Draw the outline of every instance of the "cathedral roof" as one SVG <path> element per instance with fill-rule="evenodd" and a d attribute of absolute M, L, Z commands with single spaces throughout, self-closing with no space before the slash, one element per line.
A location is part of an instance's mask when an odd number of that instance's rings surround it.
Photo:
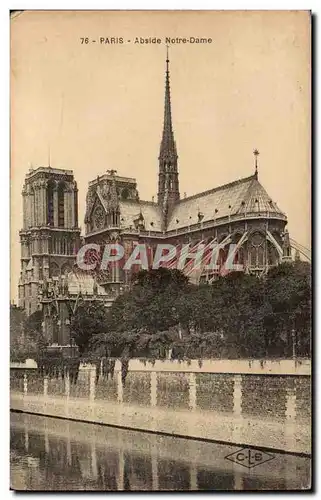
<path fill-rule="evenodd" d="M 280 216 L 285 218 L 284 214 L 279 208 L 271 199 L 268 194 L 258 180 L 256 174 L 230 183 L 192 196 L 181 200 L 175 206 L 172 213 L 166 230 L 169 231 L 195 224 L 201 221 L 206 222 L 214 220 L 218 220 L 226 217 L 239 215 L 243 217 L 250 214 L 257 215 L 264 214 Z"/>
<path fill-rule="evenodd" d="M 272 217 L 273 216 L 285 218 L 285 215 L 271 198 L 257 179 L 256 174 L 252 176 L 235 181 L 189 197 L 179 201 L 174 207 L 166 230 L 170 231 L 202 222 L 216 221 L 233 216 L 247 217 L 251 215 Z M 135 228 L 135 220 L 142 218 L 145 230 L 156 231 L 162 231 L 162 207 L 153 202 L 147 201 L 139 201 L 128 200 L 119 202 L 122 229 Z"/>
<path fill-rule="evenodd" d="M 157 204 L 153 202 L 147 201 L 131 201 L 128 200 L 124 201 L 120 201 L 119 205 L 121 221 L 121 229 L 129 229 L 131 225 L 134 229 L 134 221 L 140 217 L 140 213 L 142 215 L 145 228 L 145 230 L 156 231 L 162 231 L 162 211 L 161 207 Z"/>

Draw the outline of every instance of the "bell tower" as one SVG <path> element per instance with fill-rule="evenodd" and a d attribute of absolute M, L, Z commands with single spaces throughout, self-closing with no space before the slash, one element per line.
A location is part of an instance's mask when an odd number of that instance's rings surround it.
<path fill-rule="evenodd" d="M 165 93 L 164 116 L 163 130 L 159 156 L 158 203 L 162 208 L 164 220 L 163 221 L 164 229 L 166 226 L 168 216 L 173 205 L 178 202 L 180 198 L 178 172 L 178 158 L 172 123 L 170 88 L 169 60 L 168 51 L 168 46 L 167 48 L 165 86 Z"/>
<path fill-rule="evenodd" d="M 78 226 L 78 188 L 71 170 L 56 169 L 49 167 L 40 167 L 34 170 L 32 168 L 26 176 L 22 192 L 23 200 L 23 227 L 20 232 L 21 254 L 21 273 L 19 283 L 19 306 L 24 308 L 28 316 L 39 308 L 38 292 L 39 284 L 48 279 L 58 280 L 61 275 L 65 275 L 72 269 L 80 243 L 80 230 Z"/>

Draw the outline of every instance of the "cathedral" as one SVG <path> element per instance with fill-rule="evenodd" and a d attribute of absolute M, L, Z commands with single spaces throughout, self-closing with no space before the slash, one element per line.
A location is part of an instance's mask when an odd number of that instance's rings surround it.
<path fill-rule="evenodd" d="M 75 265 L 77 252 L 82 245 L 94 243 L 102 246 L 110 242 L 122 243 L 127 257 L 136 245 L 144 242 L 152 256 L 158 243 L 168 243 L 177 247 L 187 243 L 194 249 L 201 241 L 207 250 L 214 241 L 221 245 L 220 257 L 222 264 L 226 258 L 225 248 L 233 243 L 233 261 L 242 264 L 245 272 L 262 275 L 271 267 L 285 260 L 292 260 L 289 235 L 286 229 L 287 217 L 270 197 L 258 179 L 258 151 L 254 150 L 254 167 L 251 175 L 188 197 L 181 197 L 179 185 L 178 155 L 173 128 L 171 106 L 169 61 L 166 57 L 164 117 L 162 135 L 158 159 L 158 189 L 157 200 L 140 200 L 136 179 L 120 176 L 116 170 L 111 170 L 89 182 L 86 199 L 85 234 L 81 236 L 78 224 L 78 189 L 72 171 L 45 167 L 30 170 L 26 176 L 23 191 L 23 227 L 20 232 L 21 252 L 21 274 L 19 284 L 19 305 L 29 315 L 40 308 L 43 312 L 43 328 L 50 345 L 70 345 L 70 320 L 80 300 L 99 300 L 108 307 L 119 294 L 129 289 L 132 271 L 125 271 L 121 265 L 111 266 L 104 271 L 83 272 Z M 192 283 L 211 282 L 221 274 L 220 269 L 210 272 L 205 268 L 206 252 L 203 266 L 196 270 L 187 262 L 184 271 Z M 168 267 L 176 265 L 174 260 Z M 102 256 L 96 255 L 97 262 Z"/>

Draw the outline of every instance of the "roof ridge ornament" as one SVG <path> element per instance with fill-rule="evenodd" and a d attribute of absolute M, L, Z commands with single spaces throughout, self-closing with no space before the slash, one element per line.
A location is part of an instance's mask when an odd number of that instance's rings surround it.
<path fill-rule="evenodd" d="M 254 174 L 256 179 L 258 179 L 258 157 L 260 153 L 258 150 L 258 149 L 255 148 L 253 152 L 255 159 L 255 174 Z"/>

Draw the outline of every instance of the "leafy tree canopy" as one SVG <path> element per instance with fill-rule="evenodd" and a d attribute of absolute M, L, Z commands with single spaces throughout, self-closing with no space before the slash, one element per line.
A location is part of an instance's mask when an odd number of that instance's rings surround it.
<path fill-rule="evenodd" d="M 106 331 L 107 327 L 107 315 L 106 308 L 100 301 L 81 301 L 78 306 L 71 322 L 71 333 L 73 338 L 79 349 L 79 352 L 82 353 L 88 349 L 89 343 L 93 335 Z"/>
<path fill-rule="evenodd" d="M 149 271 L 142 271 L 136 274 L 130 291 L 118 297 L 108 311 L 100 302 L 81 302 L 72 323 L 73 336 L 82 353 L 89 349 L 102 353 L 106 356 L 147 356 L 162 357 L 167 349 L 172 348 L 175 356 L 212 356 L 243 357 L 292 356 L 294 341 L 297 355 L 310 355 L 311 278 L 310 267 L 302 262 L 281 265 L 273 269 L 263 278 L 236 272 L 220 278 L 211 285 L 206 284 L 198 286 L 190 284 L 187 277 L 177 270 L 160 269 Z M 296 338 L 292 339 L 294 330 Z"/>

